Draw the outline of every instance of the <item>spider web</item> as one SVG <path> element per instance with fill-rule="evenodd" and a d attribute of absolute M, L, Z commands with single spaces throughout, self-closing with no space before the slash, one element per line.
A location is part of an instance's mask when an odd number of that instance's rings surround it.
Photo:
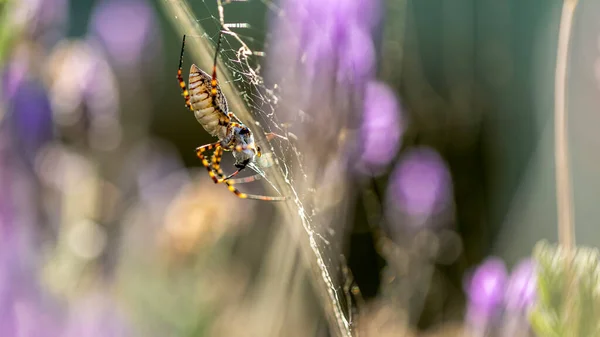
<path fill-rule="evenodd" d="M 336 331 L 335 335 L 352 336 L 352 310 L 347 287 L 350 282 L 344 260 L 340 253 L 340 231 L 321 222 L 320 210 L 314 189 L 307 184 L 308 177 L 314 170 L 306 169 L 304 154 L 288 132 L 289 126 L 281 121 L 278 111 L 283 98 L 277 79 L 267 84 L 263 76 L 263 68 L 267 59 L 265 48 L 267 16 L 286 16 L 277 3 L 266 0 L 260 2 L 205 0 L 191 2 L 176 0 L 165 0 L 162 4 L 167 14 L 173 21 L 180 34 L 186 34 L 193 43 L 186 43 L 186 59 L 192 59 L 201 69 L 211 69 L 214 50 L 220 29 L 224 30 L 219 54 L 218 71 L 220 85 L 226 96 L 231 111 L 251 128 L 258 144 L 264 149 L 268 149 L 266 158 L 251 167 L 278 192 L 292 198 L 290 202 L 280 204 L 287 216 L 286 226 L 301 226 L 305 235 L 304 255 L 307 255 L 314 273 L 318 277 L 317 288 L 322 292 L 323 304 Z M 268 131 L 289 137 L 290 141 L 267 142 L 264 136 Z M 262 12 L 255 10 L 261 6 Z"/>

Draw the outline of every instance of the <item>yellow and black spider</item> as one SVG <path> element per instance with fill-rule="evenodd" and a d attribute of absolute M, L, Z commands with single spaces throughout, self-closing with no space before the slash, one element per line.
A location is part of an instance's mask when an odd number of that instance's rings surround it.
<path fill-rule="evenodd" d="M 253 162 L 257 156 L 261 156 L 260 147 L 256 145 L 252 133 L 228 108 L 227 101 L 218 84 L 217 77 L 217 58 L 221 44 L 222 32 L 220 32 L 215 53 L 212 76 L 210 76 L 194 64 L 191 66 L 188 80 L 189 86 L 188 90 L 182 76 L 182 69 L 185 41 L 184 34 L 182 45 L 177 76 L 185 101 L 186 107 L 193 112 L 197 120 L 210 135 L 217 137 L 219 141 L 196 148 L 196 152 L 214 182 L 226 184 L 229 190 L 241 198 L 269 201 L 282 201 L 288 199 L 284 197 L 264 196 L 243 193 L 233 186 L 235 182 L 252 182 L 256 178 L 231 179 Z M 225 176 L 220 166 L 223 151 L 231 151 L 235 159 L 235 166 L 237 170 L 229 176 Z M 209 162 L 206 151 L 214 150 L 211 160 Z M 271 138 L 274 134 L 268 134 Z"/>

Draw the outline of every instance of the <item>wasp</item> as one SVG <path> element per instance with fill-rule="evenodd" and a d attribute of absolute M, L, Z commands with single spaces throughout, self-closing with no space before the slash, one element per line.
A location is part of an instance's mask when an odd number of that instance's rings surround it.
<path fill-rule="evenodd" d="M 287 197 L 254 195 L 240 192 L 234 185 L 235 181 L 247 182 L 255 180 L 246 178 L 239 180 L 231 179 L 262 155 L 260 147 L 256 145 L 252 131 L 237 118 L 228 108 L 226 97 L 221 90 L 217 78 L 217 58 L 221 44 L 222 34 L 220 32 L 216 48 L 211 76 L 194 64 L 190 68 L 188 83 L 189 89 L 187 88 L 182 76 L 182 69 L 186 35 L 183 38 L 178 68 L 177 77 L 185 102 L 185 106 L 194 113 L 196 119 L 211 136 L 217 137 L 218 141 L 198 147 L 196 153 L 214 183 L 224 183 L 230 191 L 240 198 L 270 201 L 284 201 Z M 224 151 L 232 152 L 237 170 L 226 177 L 220 165 L 221 159 Z M 213 156 L 209 159 L 206 152 L 213 150 Z"/>

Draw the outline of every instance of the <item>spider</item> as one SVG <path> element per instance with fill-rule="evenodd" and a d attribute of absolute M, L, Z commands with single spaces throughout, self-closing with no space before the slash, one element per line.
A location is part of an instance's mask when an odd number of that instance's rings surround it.
<path fill-rule="evenodd" d="M 261 157 L 261 148 L 255 144 L 253 135 L 249 128 L 242 123 L 228 108 L 227 101 L 218 84 L 217 77 L 217 58 L 221 44 L 222 32 L 220 32 L 215 53 L 211 77 L 193 63 L 190 69 L 189 80 L 189 92 L 182 76 L 182 68 L 186 35 L 183 38 L 177 77 L 185 102 L 185 106 L 194 113 L 197 120 L 210 135 L 217 137 L 218 141 L 198 147 L 195 152 L 215 184 L 222 183 L 226 184 L 229 190 L 239 198 L 269 201 L 282 201 L 288 199 L 284 197 L 255 195 L 240 192 L 233 184 L 237 182 L 242 183 L 257 180 L 257 176 L 238 179 L 231 179 L 253 162 L 257 156 Z M 235 159 L 234 165 L 238 170 L 226 177 L 220 166 L 223 151 L 231 151 Z M 210 162 L 206 151 L 214 150 Z M 271 133 L 266 138 L 271 139 L 275 136 L 282 137 Z"/>

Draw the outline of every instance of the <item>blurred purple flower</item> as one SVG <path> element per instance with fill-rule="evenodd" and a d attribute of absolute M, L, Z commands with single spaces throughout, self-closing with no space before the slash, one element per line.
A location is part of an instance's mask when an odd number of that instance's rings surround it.
<path fill-rule="evenodd" d="M 306 2 L 304 22 L 298 24 L 305 29 L 303 39 L 304 43 L 308 44 L 317 39 L 326 39 L 328 53 L 321 53 L 320 57 L 306 64 L 307 71 L 314 69 L 319 63 L 332 64 L 336 66 L 336 79 L 343 85 L 348 85 L 364 83 L 374 76 L 375 62 L 375 51 L 370 31 L 365 30 L 358 19 L 359 13 L 379 3 L 375 0 L 370 4 L 346 0 L 340 1 L 325 1 L 307 0 Z"/>
<path fill-rule="evenodd" d="M 89 296 L 73 306 L 63 337 L 103 337 L 107 336 L 116 337 L 124 337 L 131 336 L 133 331 L 124 315 L 119 312 L 118 308 L 112 300 L 104 294 L 98 293 Z"/>
<path fill-rule="evenodd" d="M 49 26 L 59 24 L 63 24 L 68 18 L 68 13 L 69 5 L 68 0 L 40 0 L 40 2 L 38 17 L 38 24 L 40 28 L 48 27 Z"/>
<path fill-rule="evenodd" d="M 8 63 L 5 67 L 2 72 L 2 91 L 0 92 L 3 100 L 11 100 L 16 93 L 18 88 L 24 79 L 27 71 L 26 63 L 22 60 L 15 59 Z"/>
<path fill-rule="evenodd" d="M 33 264 L 32 243 L 24 230 L 20 227 L 11 237 L 11 241 L 4 241 L 0 246 L 0 336 L 6 337 L 19 336 L 57 336 L 60 327 L 51 303 L 45 297 L 36 281 L 35 265 Z"/>
<path fill-rule="evenodd" d="M 19 267 L 14 258 L 15 251 L 11 249 L 14 244 L 9 244 L 9 240 L 3 240 L 2 245 L 0 245 L 0 336 L 7 336 L 14 335 L 16 330 L 14 319 L 13 305 L 15 296 L 13 288 L 15 284 L 14 279 L 14 269 Z"/>
<path fill-rule="evenodd" d="M 337 79 L 341 84 L 358 85 L 358 90 L 362 89 L 361 84 L 366 83 L 369 79 L 374 77 L 376 56 L 372 38 L 367 32 L 355 26 L 351 26 L 344 30 L 345 34 L 344 38 L 339 50 L 343 50 L 343 53 L 338 57 L 340 58 L 337 70 Z"/>
<path fill-rule="evenodd" d="M 0 121 L 0 248 L 6 246 L 6 243 L 10 241 L 9 235 L 10 237 L 12 235 L 13 227 L 13 199 L 11 196 L 11 187 L 12 176 L 9 153 L 10 153 L 10 139 L 7 131 L 7 126 Z M 2 281 L 0 275 L 0 295 L 2 291 Z M 2 257 L 0 254 L 0 264 Z"/>
<path fill-rule="evenodd" d="M 26 80 L 17 85 L 16 90 L 9 103 L 11 113 L 10 118 L 13 128 L 13 136 L 16 141 L 16 145 L 19 150 L 31 164 L 39 149 L 53 138 L 53 126 L 51 105 L 45 88 L 40 84 L 32 80 Z"/>
<path fill-rule="evenodd" d="M 74 41 L 65 41 L 54 49 L 48 65 L 51 81 L 50 92 L 57 125 L 62 126 L 80 125 L 87 135 L 90 147 L 102 150 L 110 150 L 116 148 L 121 142 L 121 130 L 119 110 L 119 95 L 117 82 L 113 71 L 105 57 L 96 46 L 84 41 L 76 40 Z"/>
<path fill-rule="evenodd" d="M 335 2 L 339 8 L 338 12 L 348 13 L 347 18 L 354 21 L 355 23 L 366 31 L 371 30 L 378 25 L 381 19 L 381 1 L 365 0 L 339 0 Z M 314 1 L 318 3 L 320 1 Z"/>
<path fill-rule="evenodd" d="M 364 101 L 364 112 L 361 133 L 364 146 L 361 159 L 359 163 L 359 171 L 366 174 L 378 174 L 381 169 L 390 163 L 396 154 L 399 148 L 401 134 L 403 130 L 400 120 L 400 107 L 395 94 L 388 86 L 383 83 L 375 81 L 371 81 L 367 85 Z"/>
<path fill-rule="evenodd" d="M 68 16 L 68 12 L 69 8 L 67 0 L 40 0 L 39 12 L 37 15 L 37 22 L 35 26 L 35 34 L 39 36 L 38 40 L 45 43 L 48 48 L 49 48 L 59 41 L 64 35 L 66 31 Z"/>
<path fill-rule="evenodd" d="M 339 38 L 346 28 L 355 26 L 365 30 L 366 33 L 370 33 L 373 28 L 377 26 L 381 18 L 381 2 L 372 0 L 285 0 L 283 7 L 284 11 L 296 27 L 311 36 L 315 36 L 321 33 L 329 27 L 334 29 Z"/>
<path fill-rule="evenodd" d="M 329 73 L 334 66 L 335 59 L 333 57 L 336 52 L 335 46 L 332 42 L 332 36 L 325 31 L 323 34 L 312 38 L 305 47 L 304 61 L 303 68 L 303 73 L 307 80 L 314 81 L 314 84 L 319 87 L 306 88 L 309 95 L 304 98 L 310 101 L 310 96 L 321 92 L 320 88 L 329 84 L 327 80 L 328 76 L 323 76 Z"/>
<path fill-rule="evenodd" d="M 22 0 L 17 2 L 17 7 L 13 16 L 16 24 L 24 26 L 27 34 L 36 41 L 46 45 L 46 47 L 50 47 L 60 39 L 64 34 L 68 17 L 68 0 Z"/>
<path fill-rule="evenodd" d="M 131 188 L 138 191 L 141 200 L 147 204 L 150 212 L 157 214 L 157 218 L 161 218 L 169 204 L 176 198 L 182 187 L 189 183 L 190 178 L 187 173 L 177 151 L 172 145 L 156 139 L 150 139 L 145 142 L 138 144 L 128 155 L 131 159 L 122 171 L 122 186 L 126 186 L 128 182 L 137 182 L 137 186 Z"/>
<path fill-rule="evenodd" d="M 489 258 L 477 268 L 472 276 L 466 283 L 466 289 L 468 300 L 468 320 L 475 323 L 479 323 L 493 317 L 501 308 L 504 297 L 507 279 L 507 273 L 505 265 L 503 261 L 497 258 Z"/>
<path fill-rule="evenodd" d="M 301 151 L 311 152 L 310 157 L 315 159 L 315 165 L 321 165 L 320 156 L 332 158 L 331 154 L 339 155 L 345 163 L 354 163 L 359 155 L 357 141 L 363 109 L 363 98 L 366 93 L 367 83 L 375 77 L 376 61 L 372 24 L 361 15 L 368 13 L 375 13 L 380 4 L 379 0 L 364 1 L 344 0 L 282 0 L 280 15 L 273 17 L 273 32 L 269 46 L 269 61 L 267 82 L 276 83 L 277 92 L 281 94 L 278 110 L 283 123 L 292 125 L 292 132 L 302 138 L 311 139 L 302 145 Z M 378 20 L 376 15 L 369 15 L 369 20 Z M 324 148 L 319 144 L 331 144 Z M 343 169 L 349 169 L 348 165 L 344 165 Z"/>
<path fill-rule="evenodd" d="M 390 185 L 388 188 L 388 199 L 392 207 L 410 215 L 419 216 L 429 216 L 438 214 L 445 210 L 450 206 L 452 195 L 452 183 L 450 174 L 446 164 L 440 155 L 432 149 L 427 147 L 421 147 L 408 150 L 390 177 Z"/>
<path fill-rule="evenodd" d="M 370 28 L 378 21 L 379 15 L 375 14 L 379 11 L 380 1 L 330 0 L 306 0 L 302 1 L 286 0 L 282 6 L 286 17 L 275 22 L 275 34 L 272 43 L 277 54 L 287 54 L 287 57 L 277 57 L 278 62 L 288 63 L 303 59 L 302 54 L 306 50 L 306 60 L 304 64 L 304 74 L 310 74 L 300 79 L 306 81 L 320 81 L 329 76 L 334 76 L 343 85 L 364 83 L 374 75 L 375 63 L 375 51 Z"/>
<path fill-rule="evenodd" d="M 158 36 L 159 32 L 156 26 L 156 17 L 153 9 L 146 0 L 128 0 L 116 1 L 104 1 L 96 7 L 92 15 L 90 31 L 93 37 L 98 39 L 116 63 L 126 68 L 132 66 L 141 61 L 145 53 L 152 55 L 156 54 L 156 42 L 160 40 Z"/>
<path fill-rule="evenodd" d="M 535 270 L 535 262 L 531 259 L 525 259 L 515 266 L 512 272 L 506 290 L 505 301 L 506 309 L 514 311 L 526 311 L 534 304 L 536 296 L 536 286 L 537 278 Z"/>

